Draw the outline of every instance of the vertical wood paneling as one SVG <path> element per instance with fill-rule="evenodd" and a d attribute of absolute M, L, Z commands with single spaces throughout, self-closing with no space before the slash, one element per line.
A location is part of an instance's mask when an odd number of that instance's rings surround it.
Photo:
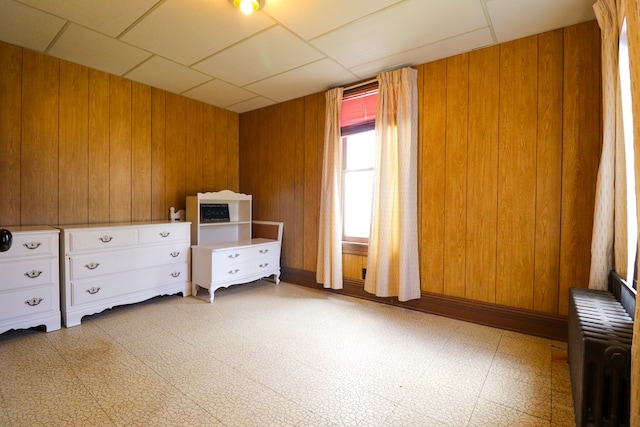
<path fill-rule="evenodd" d="M 59 113 L 59 186 L 61 190 L 59 200 L 59 222 L 65 224 L 84 223 L 88 221 L 89 200 L 88 195 L 88 138 L 89 86 L 89 68 L 61 60 L 60 64 Z"/>
<path fill-rule="evenodd" d="M 590 247 L 593 218 L 596 180 L 602 139 L 601 117 L 600 37 L 597 25 L 594 21 L 588 23 L 564 28 L 564 80 L 563 125 L 561 244 L 559 299 L 559 314 L 566 314 L 568 309 L 568 288 L 574 286 L 588 287 L 590 260 Z"/>
<path fill-rule="evenodd" d="M 203 135 L 203 111 L 201 103 L 191 99 L 187 99 L 186 146 L 186 195 L 193 195 L 202 190 L 203 184 L 203 148 L 201 143 Z"/>
<path fill-rule="evenodd" d="M 227 165 L 227 160 L 229 147 L 228 142 L 228 124 L 225 116 L 218 115 L 215 121 L 216 125 L 215 129 L 216 137 L 214 164 L 214 171 L 216 190 L 229 189 L 229 173 L 226 169 Z"/>
<path fill-rule="evenodd" d="M 496 46 L 470 53 L 469 68 L 469 120 L 467 210 L 466 285 L 465 298 L 488 302 L 495 302 L 496 280 L 497 210 L 497 191 L 499 124 L 499 104 L 500 48 Z"/>
<path fill-rule="evenodd" d="M 109 124 L 110 96 L 110 79 L 108 74 L 100 71 L 89 70 L 89 141 L 88 160 L 89 208 L 88 223 L 101 223 L 109 221 L 110 209 L 110 177 L 109 173 L 110 163 Z"/>
<path fill-rule="evenodd" d="M 21 171 L 20 150 L 21 144 L 21 120 L 22 102 L 21 97 L 22 75 L 22 48 L 0 42 L 0 106 L 0 209 L 2 213 L 1 225 L 20 225 Z"/>
<path fill-rule="evenodd" d="M 221 145 L 224 156 L 218 160 L 217 173 L 226 188 L 238 191 L 238 114 L 171 94 L 158 89 L 0 42 L 0 156 L 0 209 L 5 215 L 0 224 L 11 225 L 126 222 L 167 219 L 169 206 L 184 209 L 187 186 L 186 175 L 190 169 L 191 189 L 204 190 L 204 152 L 213 153 L 217 148 L 208 145 Z M 186 162 L 186 139 L 192 157 Z M 206 128 L 211 132 L 206 139 L 202 130 Z M 220 127 L 220 142 L 214 139 Z"/>
<path fill-rule="evenodd" d="M 287 166 L 280 169 L 278 186 L 281 190 L 279 195 L 278 206 L 288 206 L 293 207 L 297 206 L 296 181 L 296 176 L 299 172 L 299 164 L 296 164 L 296 152 L 297 142 L 302 140 L 299 132 L 302 128 L 301 120 L 297 117 L 303 112 L 301 108 L 302 99 L 283 102 L 280 114 L 282 132 L 280 136 L 280 161 Z M 301 265 L 296 260 L 296 255 L 302 255 L 301 251 L 295 249 L 295 237 L 293 232 L 283 234 L 283 241 L 282 260 L 288 265 Z M 286 224 L 293 231 L 296 227 L 296 209 L 281 209 L 278 219 Z"/>
<path fill-rule="evenodd" d="M 293 224 L 288 226 L 289 231 L 287 241 L 290 242 L 289 247 L 294 248 L 290 260 L 292 268 L 302 269 L 304 262 L 304 254 L 303 245 L 297 244 L 298 236 L 302 236 L 304 232 L 304 193 L 305 185 L 304 181 L 305 151 L 304 139 L 305 135 L 304 116 L 304 111 L 305 102 L 303 97 L 294 101 L 294 105 L 296 129 L 293 135 L 294 156 L 293 160 L 294 174 L 294 181 L 293 186 L 294 198 L 293 211 L 294 219 Z"/>
<path fill-rule="evenodd" d="M 446 147 L 445 152 L 445 211 L 444 228 L 445 236 L 444 257 L 446 261 L 444 267 L 444 294 L 462 297 L 465 293 L 466 226 L 467 208 L 466 204 L 467 190 L 467 156 L 468 122 L 469 71 L 468 64 L 469 54 L 462 54 L 447 59 Z"/>
<path fill-rule="evenodd" d="M 167 92 L 166 97 L 166 188 L 167 193 L 166 200 L 169 207 L 174 207 L 176 211 L 186 208 L 186 129 L 187 99 Z"/>
<path fill-rule="evenodd" d="M 320 179 L 322 168 L 322 148 L 324 144 L 324 126 L 325 102 L 324 93 L 306 96 L 304 100 L 304 170 L 304 228 L 303 241 L 304 253 L 303 268 L 310 271 L 315 271 L 317 263 L 318 225 L 320 197 Z"/>
<path fill-rule="evenodd" d="M 537 98 L 537 37 L 534 36 L 500 45 L 500 123 L 498 191 L 498 227 L 496 303 L 523 308 L 533 309 L 535 210 L 536 168 Z"/>
<path fill-rule="evenodd" d="M 109 218 L 110 222 L 131 221 L 132 203 L 132 169 L 131 118 L 131 81 L 111 75 L 110 79 L 109 130 L 109 163 L 110 191 Z"/>
<path fill-rule="evenodd" d="M 223 170 L 227 170 L 227 182 L 226 187 L 234 191 L 239 191 L 239 146 L 238 142 L 239 132 L 239 124 L 238 115 L 229 111 L 221 111 L 226 129 L 227 162 Z"/>
<path fill-rule="evenodd" d="M 168 218 L 166 198 L 166 162 L 165 155 L 166 149 L 165 120 L 165 91 L 151 87 L 151 113 L 152 117 L 151 138 L 152 180 L 151 184 L 152 216 L 152 220 L 158 220 Z"/>
<path fill-rule="evenodd" d="M 132 204 L 131 221 L 141 221 L 151 219 L 152 213 L 152 149 L 151 108 L 151 87 L 133 81 L 131 94 L 132 116 L 131 142 L 132 148 Z"/>
<path fill-rule="evenodd" d="M 443 163 L 445 157 L 446 125 L 446 111 L 443 107 L 446 103 L 447 94 L 446 89 L 446 60 L 441 60 L 423 65 L 422 69 L 423 81 L 421 89 L 423 110 L 420 114 L 420 125 L 422 140 L 420 145 L 419 174 L 420 211 L 421 215 L 419 219 L 421 226 L 420 246 L 421 262 L 421 284 L 422 290 L 436 293 L 444 293 L 444 253 L 445 237 L 444 233 L 445 201 L 445 169 Z"/>
<path fill-rule="evenodd" d="M 558 309 L 558 290 L 560 251 L 560 224 L 562 176 L 562 114 L 563 36 L 562 29 L 538 35 L 539 58 L 538 65 L 538 114 L 537 147 L 535 253 L 534 310 L 552 313 L 556 313 Z"/>
<path fill-rule="evenodd" d="M 202 150 L 202 160 L 203 164 L 202 175 L 202 187 L 200 192 L 212 191 L 217 188 L 215 161 L 216 161 L 216 149 L 218 144 L 216 144 L 216 129 L 218 124 L 216 121 L 216 110 L 212 105 L 203 105 Z"/>
<path fill-rule="evenodd" d="M 59 60 L 54 58 L 24 49 L 23 55 L 22 93 L 21 168 L 21 225 L 58 224 L 59 191 L 58 186 L 58 139 L 59 83 Z"/>

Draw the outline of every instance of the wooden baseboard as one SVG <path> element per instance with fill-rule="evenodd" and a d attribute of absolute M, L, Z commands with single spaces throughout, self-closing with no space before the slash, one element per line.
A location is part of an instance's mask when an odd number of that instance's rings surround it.
<path fill-rule="evenodd" d="M 402 303 L 396 298 L 387 298 L 377 297 L 365 291 L 363 287 L 363 281 L 344 279 L 342 290 L 326 290 L 331 292 L 392 305 L 484 325 L 561 341 L 567 341 L 567 316 L 545 313 L 447 296 L 438 294 L 423 292 L 421 299 Z M 316 282 L 314 272 L 283 267 L 281 276 L 282 280 L 291 283 L 316 289 L 325 289 L 322 285 Z"/>

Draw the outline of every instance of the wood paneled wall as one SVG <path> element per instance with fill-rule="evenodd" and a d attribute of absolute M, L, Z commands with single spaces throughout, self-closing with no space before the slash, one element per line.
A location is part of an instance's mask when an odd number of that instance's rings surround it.
<path fill-rule="evenodd" d="M 185 196 L 199 191 L 238 190 L 238 114 L 102 72 L 15 46 L 0 42 L 0 199 L 1 225 L 27 225 L 142 221 L 168 218 L 168 208 L 185 209 Z"/>
<path fill-rule="evenodd" d="M 601 146 L 600 32 L 595 20 L 418 66 L 420 143 L 419 148 L 419 205 L 421 284 L 423 291 L 549 313 L 567 314 L 568 287 L 587 286 L 596 178 Z M 254 195 L 254 219 L 284 221 L 283 267 L 315 272 L 325 102 L 323 92 L 240 115 L 240 190 Z M 363 257 L 344 256 L 344 276 L 360 279 Z"/>

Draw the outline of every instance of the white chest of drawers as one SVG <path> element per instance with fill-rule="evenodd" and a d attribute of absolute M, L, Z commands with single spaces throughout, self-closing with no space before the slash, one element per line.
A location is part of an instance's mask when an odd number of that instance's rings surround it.
<path fill-rule="evenodd" d="M 258 238 L 249 240 L 234 242 L 192 246 L 193 272 L 193 295 L 197 294 L 198 287 L 209 289 L 210 303 L 214 298 L 215 289 L 232 285 L 245 283 L 274 275 L 276 283 L 279 283 L 280 269 L 280 256 L 281 242 L 276 240 Z"/>
<path fill-rule="evenodd" d="M 59 295 L 58 244 L 59 230 L 48 227 L 6 227 L 13 235 L 12 247 L 7 252 L 0 252 L 0 333 L 13 329 L 20 329 L 43 325 L 48 332 L 59 329 L 61 325 L 60 299 Z"/>
<path fill-rule="evenodd" d="M 190 295 L 190 222 L 151 222 L 147 223 L 60 226 L 64 236 L 61 241 L 61 279 L 64 283 L 62 290 L 62 316 L 66 327 L 79 325 L 83 316 L 100 312 L 118 305 L 139 302 L 156 296 L 180 293 L 184 296 Z"/>

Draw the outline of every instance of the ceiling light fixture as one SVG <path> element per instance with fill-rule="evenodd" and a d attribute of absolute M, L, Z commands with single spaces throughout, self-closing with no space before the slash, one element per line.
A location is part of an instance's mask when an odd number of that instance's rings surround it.
<path fill-rule="evenodd" d="M 233 0 L 233 4 L 242 11 L 242 13 L 246 15 L 250 15 L 261 7 L 261 0 Z"/>

